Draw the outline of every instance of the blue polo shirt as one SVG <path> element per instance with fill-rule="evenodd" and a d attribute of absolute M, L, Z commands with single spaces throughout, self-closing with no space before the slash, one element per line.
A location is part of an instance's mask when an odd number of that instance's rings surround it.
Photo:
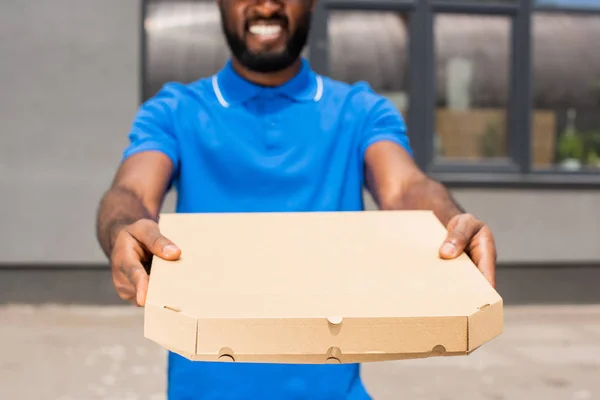
<path fill-rule="evenodd" d="M 357 211 L 363 209 L 362 192 L 364 177 L 363 155 L 370 144 L 384 140 L 396 143 L 411 153 L 402 116 L 389 100 L 373 92 L 367 83 L 347 84 L 316 74 L 304 58 L 301 69 L 295 77 L 280 87 L 270 88 L 258 86 L 238 76 L 229 61 L 216 75 L 187 84 L 169 83 L 140 107 L 133 123 L 124 157 L 144 151 L 159 151 L 169 156 L 175 167 L 172 183 L 177 192 L 177 212 L 192 213 L 213 212 L 328 211 Z M 360 380 L 359 365 L 292 365 L 192 362 L 170 352 L 168 375 L 168 395 L 171 400 L 196 399 L 266 400 L 275 399 L 342 399 L 359 400 L 370 399 Z"/>

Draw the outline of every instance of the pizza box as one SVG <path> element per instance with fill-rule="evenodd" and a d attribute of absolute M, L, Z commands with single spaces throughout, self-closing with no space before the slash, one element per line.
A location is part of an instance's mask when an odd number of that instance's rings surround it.
<path fill-rule="evenodd" d="M 353 363 L 468 354 L 499 335 L 503 327 L 503 300 L 465 253 L 454 260 L 441 260 L 438 251 L 448 232 L 431 211 L 361 211 L 357 212 L 232 213 L 162 214 L 159 221 L 160 231 L 182 249 L 181 259 L 174 261 L 153 258 L 144 313 L 144 336 L 161 346 L 188 359 L 203 361 L 278 363 Z"/>

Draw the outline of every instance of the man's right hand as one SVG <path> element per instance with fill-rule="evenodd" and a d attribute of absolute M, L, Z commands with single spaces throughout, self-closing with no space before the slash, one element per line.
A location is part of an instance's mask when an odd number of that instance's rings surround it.
<path fill-rule="evenodd" d="M 181 250 L 175 244 L 161 234 L 157 223 L 149 219 L 140 219 L 134 223 L 124 227 L 120 230 L 116 239 L 110 259 L 112 272 L 113 282 L 118 293 L 121 298 L 139 306 L 144 306 L 147 292 L 149 276 L 143 264 L 149 265 L 154 255 L 166 260 L 176 260 L 180 258 Z"/>

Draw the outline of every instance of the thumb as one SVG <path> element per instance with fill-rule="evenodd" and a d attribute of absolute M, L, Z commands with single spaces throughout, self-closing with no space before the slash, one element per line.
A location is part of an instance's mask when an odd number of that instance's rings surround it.
<path fill-rule="evenodd" d="M 157 223 L 150 220 L 140 220 L 132 230 L 133 235 L 148 251 L 157 256 L 166 260 L 178 260 L 181 254 L 181 250 L 170 240 L 161 234 Z"/>
<path fill-rule="evenodd" d="M 156 245 L 157 249 L 154 250 L 156 255 L 166 260 L 178 260 L 181 254 L 181 250 L 174 243 L 164 236 L 160 235 L 160 237 L 157 241 Z"/>
<path fill-rule="evenodd" d="M 449 234 L 448 236 L 440 247 L 439 252 L 440 256 L 445 259 L 451 259 L 457 257 L 464 250 L 464 246 L 461 245 L 462 249 L 457 245 L 456 240 Z"/>
<path fill-rule="evenodd" d="M 148 249 L 154 254 L 163 259 L 168 260 L 178 260 L 181 254 L 181 250 L 170 240 L 158 232 L 156 234 L 151 243 L 149 243 Z"/>
<path fill-rule="evenodd" d="M 448 233 L 446 238 L 439 249 L 440 256 L 445 259 L 450 259 L 458 257 L 467 247 L 471 238 L 475 235 L 477 228 L 476 224 L 474 224 L 472 220 L 468 218 L 462 218 L 460 216 L 448 223 Z"/>

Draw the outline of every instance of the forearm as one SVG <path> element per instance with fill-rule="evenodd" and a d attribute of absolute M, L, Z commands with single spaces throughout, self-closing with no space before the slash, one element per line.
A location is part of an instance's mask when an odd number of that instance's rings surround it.
<path fill-rule="evenodd" d="M 426 177 L 419 179 L 389 201 L 380 205 L 382 209 L 391 209 L 398 210 L 402 209 L 417 210 L 431 210 L 446 227 L 451 219 L 457 215 L 465 212 L 457 202 L 452 197 L 448 190 L 442 184 Z"/>
<path fill-rule="evenodd" d="M 96 224 L 96 230 L 97 238 L 105 254 L 109 257 L 111 253 L 117 236 L 122 228 L 136 221 L 146 218 L 156 220 L 156 218 L 144 205 L 142 200 L 133 192 L 124 188 L 114 187 L 106 193 L 102 199 L 98 210 Z"/>

